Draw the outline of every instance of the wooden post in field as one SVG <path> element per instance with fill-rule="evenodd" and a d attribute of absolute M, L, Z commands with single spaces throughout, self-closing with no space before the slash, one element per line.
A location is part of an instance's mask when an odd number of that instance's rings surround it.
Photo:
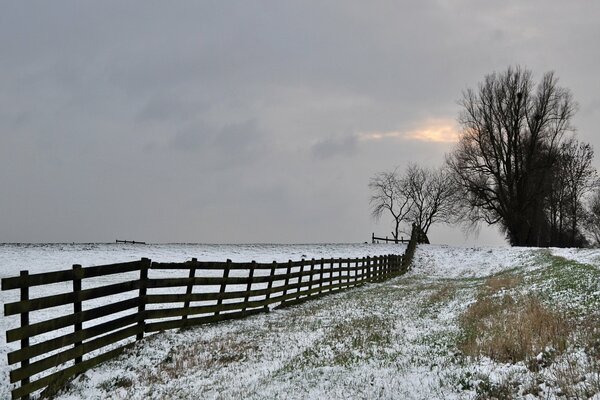
<path fill-rule="evenodd" d="M 309 287 L 309 293 L 312 289 L 313 275 L 314 274 L 315 264 L 315 259 L 313 258 L 311 259 L 310 268 Z M 310 293 L 309 296 L 312 296 L 312 293 Z"/>
<path fill-rule="evenodd" d="M 188 296 L 188 299 L 186 299 L 183 306 L 184 308 L 185 309 L 189 308 L 190 304 L 189 296 L 192 295 L 194 283 L 193 285 L 193 280 L 195 277 L 195 273 L 197 266 L 197 258 L 192 258 L 188 277 L 189 277 L 190 281 L 187 286 L 186 291 L 186 296 Z M 185 326 L 186 321 L 188 317 L 185 313 L 182 317 L 183 325 Z"/>
<path fill-rule="evenodd" d="M 82 323 L 77 314 L 82 313 L 82 302 L 80 297 L 80 293 L 82 289 L 82 281 L 83 273 L 81 265 L 76 264 L 72 266 L 73 270 L 73 280 L 74 306 L 73 310 L 75 315 L 74 332 L 75 333 L 82 330 Z M 74 363 L 78 364 L 82 362 L 82 356 L 79 356 L 74 359 Z M 74 343 L 74 348 L 77 348 L 82 345 L 81 341 Z"/>
<path fill-rule="evenodd" d="M 20 301 L 24 302 L 29 300 L 29 289 L 28 272 L 29 271 L 25 270 L 20 272 L 21 283 L 20 292 Z M 29 312 L 25 311 L 20 313 L 20 322 L 21 328 L 25 327 L 29 325 Z M 21 349 L 29 348 L 29 337 L 25 337 L 20 340 Z M 30 378 L 26 377 L 20 381 L 21 388 L 22 387 L 30 383 Z M 30 365 L 29 359 L 25 359 L 21 361 L 21 368 L 25 368 Z M 22 398 L 29 400 L 30 396 L 27 395 Z"/>
<path fill-rule="evenodd" d="M 359 283 L 363 281 L 364 281 L 366 274 L 366 259 L 364 256 L 361 260 L 361 267 L 360 269 L 361 271 Z"/>
<path fill-rule="evenodd" d="M 275 272 L 277 268 L 277 262 L 273 260 L 272 266 L 270 272 L 270 278 L 268 282 L 266 298 L 265 299 L 268 302 L 271 296 L 271 294 Z M 269 305 L 267 304 L 266 303 L 264 307 L 266 312 L 269 312 Z"/>
<path fill-rule="evenodd" d="M 333 286 L 335 281 L 334 280 L 334 260 L 332 257 L 330 263 L 329 283 L 329 287 L 328 292 L 332 292 L 334 290 Z"/>
<path fill-rule="evenodd" d="M 341 287 L 343 276 L 342 272 L 343 264 L 341 256 L 339 259 L 338 265 L 339 263 L 339 270 L 337 283 L 339 284 L 339 288 L 337 289 L 342 289 L 342 285 Z"/>
<path fill-rule="evenodd" d="M 281 305 L 282 305 L 286 302 L 285 296 L 286 296 L 288 292 L 288 288 L 287 287 L 289 284 L 290 280 L 290 276 L 292 268 L 292 260 L 288 260 L 288 265 L 286 270 L 286 274 L 284 284 L 284 289 L 283 291 Z"/>
<path fill-rule="evenodd" d="M 372 281 L 377 281 L 378 279 L 378 271 L 379 257 L 374 255 L 372 265 L 373 265 L 371 277 L 372 277 Z"/>
<path fill-rule="evenodd" d="M 368 255 L 366 258 L 366 279 L 369 280 L 371 276 L 370 263 L 370 258 Z"/>
<path fill-rule="evenodd" d="M 246 293 L 244 299 L 244 307 L 242 308 L 242 312 L 246 311 L 249 300 L 249 293 L 251 290 L 253 277 L 255 268 L 256 268 L 256 261 L 252 260 L 251 264 L 251 268 L 249 271 L 248 282 L 246 288 Z"/>
<path fill-rule="evenodd" d="M 136 340 L 141 340 L 144 335 L 145 315 L 146 297 L 147 291 L 148 271 L 151 265 L 151 260 L 147 258 L 141 258 L 140 279 L 139 294 L 138 317 L 138 325 L 140 330 L 136 336 Z"/>
<path fill-rule="evenodd" d="M 346 287 L 350 287 L 351 271 L 351 263 L 349 259 L 347 262 L 346 283 Z"/>
<path fill-rule="evenodd" d="M 325 263 L 324 258 L 321 258 L 320 263 L 321 268 L 320 269 L 320 275 L 319 290 L 318 294 L 320 295 L 322 292 L 323 283 L 324 275 L 324 269 Z"/>
<path fill-rule="evenodd" d="M 218 306 L 221 306 L 223 302 L 223 299 L 227 284 L 227 282 L 229 275 L 231 263 L 232 261 L 229 259 L 227 259 L 225 269 L 224 267 L 223 273 L 222 282 L 220 286 L 219 295 L 218 299 L 217 300 L 217 311 L 215 311 L 215 315 L 219 315 L 220 313 L 220 309 L 219 311 Z"/>
<path fill-rule="evenodd" d="M 298 284 L 296 300 L 300 298 L 300 293 L 302 290 L 302 283 L 303 277 L 305 270 L 305 261 L 303 257 L 300 262 L 301 266 L 300 267 L 300 275 L 298 279 Z"/>

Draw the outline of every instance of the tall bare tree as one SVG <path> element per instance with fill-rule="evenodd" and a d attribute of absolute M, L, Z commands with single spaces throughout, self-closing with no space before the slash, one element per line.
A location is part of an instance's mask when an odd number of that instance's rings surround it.
<path fill-rule="evenodd" d="M 416 164 L 410 164 L 406 172 L 406 175 L 404 180 L 408 190 L 408 195 L 412 201 L 412 205 L 409 218 L 419 227 L 424 235 L 428 235 L 427 234 L 431 225 L 437 222 L 450 222 L 453 216 L 457 201 L 456 196 L 457 191 L 450 177 L 449 171 L 444 167 L 435 169 L 422 167 Z"/>
<path fill-rule="evenodd" d="M 396 241 L 399 236 L 401 223 L 405 220 L 411 209 L 411 202 L 406 187 L 399 176 L 397 169 L 392 171 L 386 171 L 377 173 L 369 182 L 369 187 L 372 192 L 370 202 L 373 218 L 379 220 L 384 213 L 389 213 L 393 218 L 393 222 L 394 228 L 392 234 Z"/>
<path fill-rule="evenodd" d="M 536 86 L 530 71 L 519 67 L 512 67 L 503 72 L 487 75 L 477 90 L 469 89 L 464 92 L 460 103 L 463 109 L 459 119 L 462 131 L 457 147 L 447 158 L 447 163 L 453 172 L 453 177 L 462 189 L 466 213 L 473 222 L 484 221 L 490 224 L 500 223 L 512 245 L 542 245 L 546 239 L 547 231 L 544 202 L 550 186 L 548 182 L 551 169 L 565 134 L 572 131 L 571 123 L 576 107 L 569 90 L 559 86 L 556 76 L 551 72 L 545 74 Z"/>

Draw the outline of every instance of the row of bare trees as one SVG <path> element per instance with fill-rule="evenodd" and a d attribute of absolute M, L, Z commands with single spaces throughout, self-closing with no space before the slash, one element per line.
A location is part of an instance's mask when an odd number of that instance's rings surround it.
<path fill-rule="evenodd" d="M 592 243 L 600 243 L 600 196 L 598 175 L 593 165 L 593 148 L 588 144 L 576 140 L 571 122 L 577 108 L 570 91 L 558 85 L 558 80 L 553 73 L 546 73 L 536 85 L 530 71 L 516 66 L 503 72 L 487 75 L 477 89 L 469 89 L 464 92 L 460 103 L 462 110 L 458 121 L 461 128 L 460 138 L 453 151 L 447 155 L 444 166 L 435 171 L 412 164 L 402 176 L 397 170 L 378 174 L 370 182 L 373 216 L 379 218 L 386 209 L 394 216 L 396 236 L 402 220 L 416 221 L 425 233 L 434 222 L 460 223 L 473 227 L 483 223 L 499 225 L 512 245 L 527 246 L 582 246 Z M 393 187 L 393 191 L 381 189 Z"/>

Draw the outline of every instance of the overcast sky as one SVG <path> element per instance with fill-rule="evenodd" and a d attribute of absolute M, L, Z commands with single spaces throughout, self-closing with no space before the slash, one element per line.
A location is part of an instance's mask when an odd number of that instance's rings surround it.
<path fill-rule="evenodd" d="M 464 88 L 476 86 L 486 74 L 519 64 L 532 70 L 536 78 L 553 69 L 563 85 L 571 89 L 580 107 L 574 121 L 580 139 L 600 148 L 600 44 L 600 2 L 592 1 L 246 1 L 76 1 L 0 1 L 0 242 L 80 242 L 131 239 L 153 242 L 360 242 L 369 240 L 372 231 L 385 236 L 392 229 L 388 219 L 376 223 L 370 218 L 368 180 L 375 172 L 413 163 L 438 166 L 456 141 L 458 101 Z M 429 237 L 437 243 L 480 245 L 504 243 L 495 228 L 482 228 L 480 236 L 465 238 L 460 230 L 433 226 Z"/>

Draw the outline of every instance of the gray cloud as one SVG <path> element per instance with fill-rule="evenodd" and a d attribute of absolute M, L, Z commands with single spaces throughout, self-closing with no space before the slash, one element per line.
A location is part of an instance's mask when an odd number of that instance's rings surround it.
<path fill-rule="evenodd" d="M 313 157 L 317 159 L 327 159 L 338 156 L 351 156 L 357 153 L 358 145 L 358 140 L 354 134 L 341 137 L 331 137 L 317 141 L 316 143 L 311 146 L 311 152 Z"/>
<path fill-rule="evenodd" d="M 130 2 L 75 3 L 61 0 L 50 2 L 6 2 L 0 15 L 0 118 L 0 241 L 95 241 L 127 236 L 152 241 L 364 241 L 372 231 L 388 231 L 384 221 L 378 225 L 369 219 L 367 182 L 375 172 L 412 161 L 438 165 L 452 143 L 399 140 L 361 140 L 363 133 L 426 132 L 430 120 L 453 120 L 458 112 L 457 100 L 465 86 L 475 86 L 485 74 L 518 63 L 530 67 L 537 76 L 554 69 L 564 85 L 571 88 L 582 109 L 574 121 L 581 139 L 600 145 L 597 129 L 600 83 L 597 77 L 600 4 L 545 1 L 493 3 L 472 0 L 376 2 L 344 1 L 270 2 L 180 2 L 173 4 Z M 442 230 L 438 241 L 463 242 L 460 235 Z M 494 229 L 482 242 L 500 243 Z"/>

